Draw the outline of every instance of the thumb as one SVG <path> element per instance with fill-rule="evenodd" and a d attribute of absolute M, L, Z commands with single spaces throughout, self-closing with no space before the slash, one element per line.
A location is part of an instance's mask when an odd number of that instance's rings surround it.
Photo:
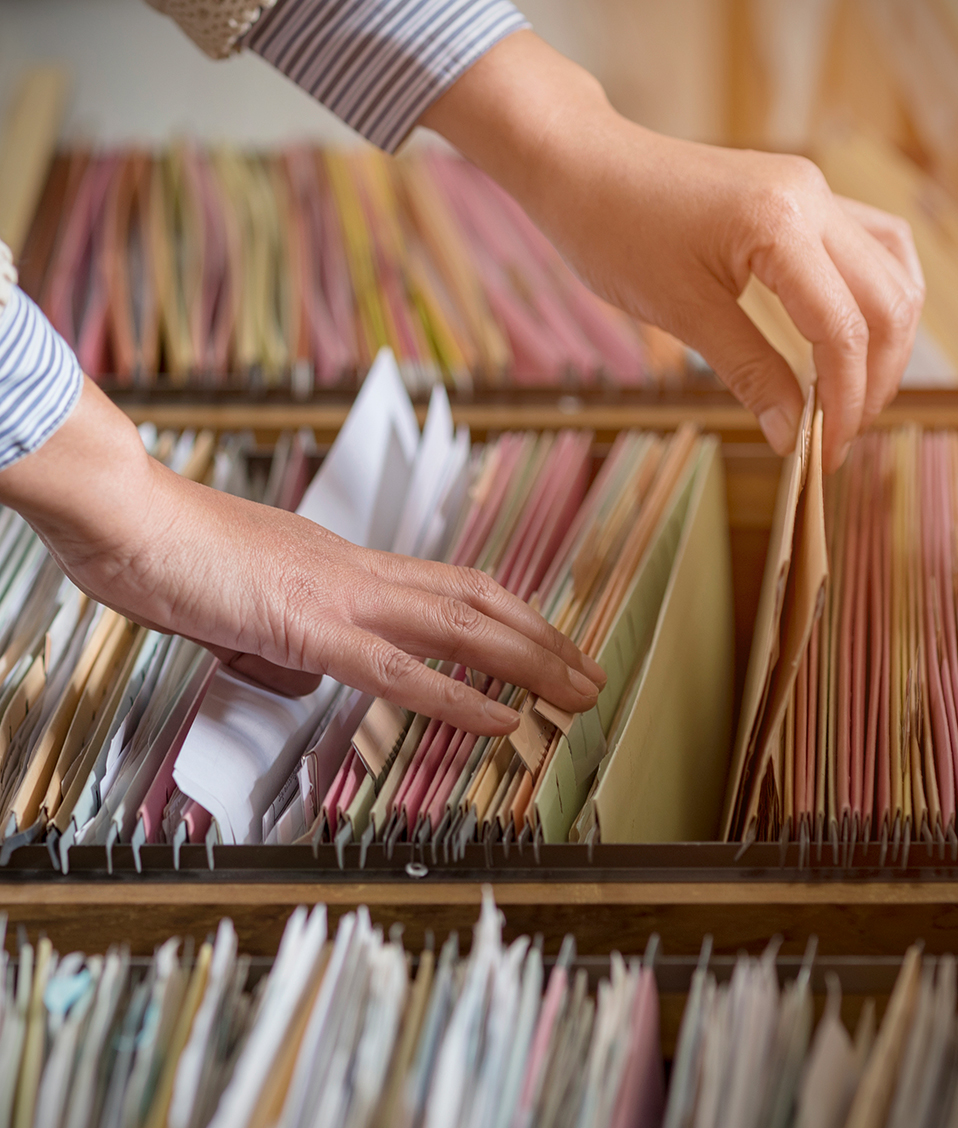
<path fill-rule="evenodd" d="M 769 343 L 728 292 L 720 287 L 720 293 L 696 309 L 694 331 L 686 338 L 708 362 L 719 377 L 745 407 L 754 413 L 768 442 L 780 456 L 793 451 L 804 405 L 801 390 L 793 372 L 784 359 Z"/>

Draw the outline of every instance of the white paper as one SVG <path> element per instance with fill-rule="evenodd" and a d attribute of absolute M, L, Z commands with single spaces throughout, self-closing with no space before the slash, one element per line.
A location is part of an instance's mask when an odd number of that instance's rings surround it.
<path fill-rule="evenodd" d="M 299 698 L 284 697 L 243 681 L 221 668 L 217 673 L 173 769 L 176 786 L 210 812 L 218 823 L 224 844 L 258 843 L 262 838 L 262 818 L 297 763 L 324 710 L 339 686 L 330 679 L 324 679 L 315 693 Z"/>
<path fill-rule="evenodd" d="M 381 349 L 334 444 L 300 503 L 297 512 L 344 538 L 365 547 L 388 550 L 392 547 L 409 486 L 419 442 L 419 431 L 415 413 L 390 350 Z"/>
<path fill-rule="evenodd" d="M 262 1002 L 258 1019 L 245 1045 L 211 1122 L 209 1128 L 240 1128 L 248 1122 L 275 1060 L 288 1035 L 290 1025 L 314 974 L 327 934 L 325 906 L 316 906 L 307 920 L 305 909 L 297 909 L 287 926 Z"/>
<path fill-rule="evenodd" d="M 214 1036 L 214 1025 L 236 964 L 237 952 L 237 937 L 231 921 L 225 917 L 219 924 L 206 986 L 202 1001 L 194 1017 L 188 1040 L 178 1062 L 167 1120 L 168 1128 L 188 1128 L 194 1119 L 194 1109 L 199 1095 L 210 1044 Z"/>
<path fill-rule="evenodd" d="M 432 391 L 425 425 L 413 468 L 404 506 L 392 546 L 393 551 L 406 555 L 414 555 L 432 514 L 443 487 L 443 472 L 453 448 L 455 436 L 451 410 L 445 388 L 438 384 Z"/>

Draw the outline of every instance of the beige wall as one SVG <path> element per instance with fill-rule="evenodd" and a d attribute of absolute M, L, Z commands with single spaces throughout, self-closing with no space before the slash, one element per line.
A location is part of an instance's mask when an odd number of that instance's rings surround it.
<path fill-rule="evenodd" d="M 629 116 L 663 132 L 704 140 L 799 148 L 831 118 L 844 116 L 875 128 L 907 150 L 930 156 L 947 171 L 958 168 L 951 150 L 958 149 L 958 16 L 939 0 L 517 0 L 540 35 L 601 77 L 614 103 Z M 177 29 L 138 0 L 0 0 L 0 114 L 18 75 L 29 62 L 60 58 L 71 70 L 75 84 L 65 128 L 68 137 L 86 136 L 109 143 L 137 140 L 161 141 L 183 133 L 250 144 L 268 144 L 299 136 L 342 142 L 353 136 L 305 94 L 254 56 L 242 56 L 217 64 L 205 58 Z"/>

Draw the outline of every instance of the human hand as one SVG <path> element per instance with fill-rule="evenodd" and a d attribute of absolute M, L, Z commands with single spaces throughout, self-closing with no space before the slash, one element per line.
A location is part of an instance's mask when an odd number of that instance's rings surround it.
<path fill-rule="evenodd" d="M 519 723 L 515 711 L 424 665 L 420 657 L 448 659 L 529 689 L 568 711 L 583 711 L 594 705 L 605 677 L 599 666 L 525 604 L 480 572 L 356 547 L 305 518 L 229 496 L 185 480 L 147 456 L 134 426 L 89 380 L 70 419 L 38 450 L 0 473 L 0 500 L 19 509 L 36 528 L 65 572 L 87 593 L 141 624 L 199 640 L 241 675 L 286 693 L 304 693 L 315 687 L 322 674 L 484 736 L 508 733 Z"/>
<path fill-rule="evenodd" d="M 832 194 L 818 168 L 800 157 L 724 149 L 667 138 L 639 127 L 614 112 L 595 80 L 528 32 L 519 32 L 500 42 L 427 111 L 422 122 L 438 130 L 513 193 L 587 284 L 603 297 L 637 317 L 668 330 L 699 351 L 739 399 L 755 413 L 770 444 L 781 454 L 793 448 L 803 400 L 793 373 L 735 302 L 752 273 L 778 295 L 801 333 L 812 343 L 824 416 L 824 457 L 827 471 L 840 466 L 852 438 L 871 423 L 895 393 L 912 348 L 925 293 L 921 269 L 906 221 Z"/>
<path fill-rule="evenodd" d="M 824 419 L 823 450 L 826 471 L 838 469 L 854 436 L 870 425 L 895 394 L 913 346 L 924 297 L 923 275 L 906 222 L 831 193 L 818 167 L 800 157 L 716 148 L 663 138 L 622 121 L 616 146 L 624 169 L 610 169 L 584 196 L 568 235 L 560 216 L 552 221 L 570 261 L 599 294 L 638 317 L 664 328 L 699 351 L 742 403 L 754 412 L 770 444 L 780 455 L 792 450 L 804 400 L 792 371 L 735 302 L 752 273 L 778 295 L 802 335 L 812 343 Z"/>

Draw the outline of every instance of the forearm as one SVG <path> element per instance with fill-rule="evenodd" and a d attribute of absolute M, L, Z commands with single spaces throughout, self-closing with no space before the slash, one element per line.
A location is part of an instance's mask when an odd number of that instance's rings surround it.
<path fill-rule="evenodd" d="M 606 162 L 590 160 L 590 153 L 599 156 L 606 147 L 615 144 L 623 127 L 640 136 L 648 132 L 623 120 L 610 105 L 601 84 L 587 71 L 551 48 L 532 31 L 519 31 L 503 40 L 468 71 L 425 112 L 419 123 L 437 132 L 505 188 L 555 241 L 564 242 L 568 210 L 589 196 L 591 178 L 606 175 Z"/>
<path fill-rule="evenodd" d="M 520 31 L 499 43 L 428 109 L 420 123 L 436 131 L 507 190 L 521 205 L 582 278 L 599 295 L 634 316 L 681 334 L 681 326 L 665 321 L 644 287 L 630 284 L 661 266 L 653 256 L 660 252 L 654 228 L 666 222 L 663 215 L 676 181 L 688 176 L 690 151 L 707 163 L 711 149 L 659 135 L 622 117 L 610 104 L 600 83 L 587 71 L 552 48 L 531 31 Z M 746 283 L 750 266 L 744 261 L 737 264 L 739 290 Z M 681 235 L 680 230 L 666 230 L 662 237 Z M 700 191 L 709 188 L 703 176 Z"/>

